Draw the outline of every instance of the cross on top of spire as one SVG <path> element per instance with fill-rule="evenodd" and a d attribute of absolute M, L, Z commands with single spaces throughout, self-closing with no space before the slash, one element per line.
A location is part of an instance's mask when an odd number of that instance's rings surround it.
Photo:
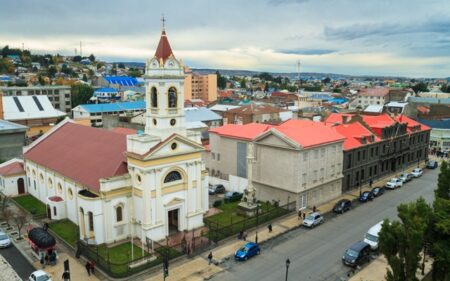
<path fill-rule="evenodd" d="M 164 14 L 162 14 L 161 23 L 162 21 L 162 29 L 164 32 L 165 28 L 165 24 L 166 20 L 164 16 Z"/>

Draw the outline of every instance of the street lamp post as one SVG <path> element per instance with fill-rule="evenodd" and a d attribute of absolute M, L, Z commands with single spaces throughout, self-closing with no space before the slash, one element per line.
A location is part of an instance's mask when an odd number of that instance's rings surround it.
<path fill-rule="evenodd" d="M 255 239 L 255 243 L 258 243 L 258 233 L 259 217 L 259 203 L 257 203 L 256 212 L 256 224 Z"/>
<path fill-rule="evenodd" d="M 288 279 L 288 272 L 290 263 L 290 259 L 288 259 L 290 258 L 286 259 L 286 270 L 285 281 L 289 280 Z"/>

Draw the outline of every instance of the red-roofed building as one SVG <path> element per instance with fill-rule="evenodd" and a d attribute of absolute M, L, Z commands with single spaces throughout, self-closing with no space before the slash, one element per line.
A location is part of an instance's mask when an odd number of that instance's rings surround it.
<path fill-rule="evenodd" d="M 374 115 L 344 114 L 333 113 L 323 122 L 328 126 L 330 126 L 342 135 L 346 137 L 344 144 L 344 149 L 343 172 L 344 176 L 343 183 L 343 191 L 345 192 L 369 182 L 377 178 L 402 171 L 407 167 L 413 165 L 417 165 L 419 161 L 423 161 L 428 158 L 428 147 L 430 135 L 430 128 L 411 119 L 403 115 L 391 116 L 388 114 Z"/>
<path fill-rule="evenodd" d="M 288 199 L 297 208 L 304 208 L 322 203 L 335 198 L 341 194 L 342 166 L 342 148 L 344 137 L 325 124 L 306 120 L 290 120 L 278 125 L 269 125 L 254 123 L 242 125 L 231 124 L 210 130 L 210 159 L 205 160 L 211 176 L 211 183 L 222 183 L 230 190 L 242 192 L 246 187 L 248 182 L 247 175 L 247 147 L 251 141 L 255 147 L 255 161 L 252 181 L 257 191 L 256 197 L 261 201 L 273 200 L 280 201 L 280 204 L 286 204 Z"/>
<path fill-rule="evenodd" d="M 20 194 L 26 193 L 27 189 L 25 179 L 25 173 L 23 164 L 23 160 L 19 159 L 12 159 L 8 161 L 0 164 L 0 192 L 8 196 L 14 196 Z"/>
<path fill-rule="evenodd" d="M 230 124 L 238 124 L 261 123 L 279 123 L 283 119 L 281 115 L 284 112 L 289 112 L 288 110 L 282 109 L 268 105 L 260 105 L 252 103 L 251 104 L 228 110 L 223 113 L 224 120 L 225 120 Z"/>

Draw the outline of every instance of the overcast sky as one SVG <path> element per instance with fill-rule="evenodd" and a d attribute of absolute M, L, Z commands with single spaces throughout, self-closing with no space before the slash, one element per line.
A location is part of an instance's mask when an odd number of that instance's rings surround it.
<path fill-rule="evenodd" d="M 101 59 L 109 61 L 144 61 L 153 56 L 161 31 L 161 14 L 165 14 L 167 33 L 176 57 L 182 58 L 189 67 L 196 67 L 288 72 L 296 72 L 296 61 L 301 60 L 301 72 L 323 72 L 362 75 L 393 75 L 419 77 L 450 77 L 450 0 L 239 0 L 150 0 L 107 0 L 0 0 L 0 46 L 21 47 L 22 43 L 33 52 L 46 52 L 73 55 L 81 40 L 83 44 L 83 56 L 93 53 Z"/>

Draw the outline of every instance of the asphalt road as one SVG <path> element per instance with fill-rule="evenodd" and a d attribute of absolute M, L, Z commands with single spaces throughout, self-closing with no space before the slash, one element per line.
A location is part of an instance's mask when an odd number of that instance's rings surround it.
<path fill-rule="evenodd" d="M 423 176 L 405 184 L 402 188 L 391 191 L 386 191 L 385 194 L 371 202 L 365 203 L 342 215 L 335 216 L 331 215 L 324 224 L 313 229 L 299 228 L 266 243 L 262 245 L 261 255 L 244 262 L 236 262 L 232 259 L 223 265 L 228 268 L 213 279 L 222 281 L 231 280 L 255 280 L 262 281 L 285 280 L 286 268 L 285 262 L 288 257 L 291 261 L 289 269 L 289 280 L 297 280 L 306 281 L 315 280 L 326 281 L 347 280 L 339 278 L 346 276 L 350 269 L 342 264 L 341 258 L 346 248 L 363 239 L 364 235 L 371 226 L 386 218 L 395 219 L 397 214 L 396 208 L 399 204 L 414 201 L 421 196 L 429 202 L 433 202 L 439 168 L 434 170 L 425 170 Z"/>
<path fill-rule="evenodd" d="M 0 253 L 9 263 L 12 267 L 23 280 L 28 280 L 29 275 L 34 271 L 35 271 L 35 269 L 23 256 L 17 249 L 14 245 L 9 246 L 11 247 L 0 249 Z"/>

